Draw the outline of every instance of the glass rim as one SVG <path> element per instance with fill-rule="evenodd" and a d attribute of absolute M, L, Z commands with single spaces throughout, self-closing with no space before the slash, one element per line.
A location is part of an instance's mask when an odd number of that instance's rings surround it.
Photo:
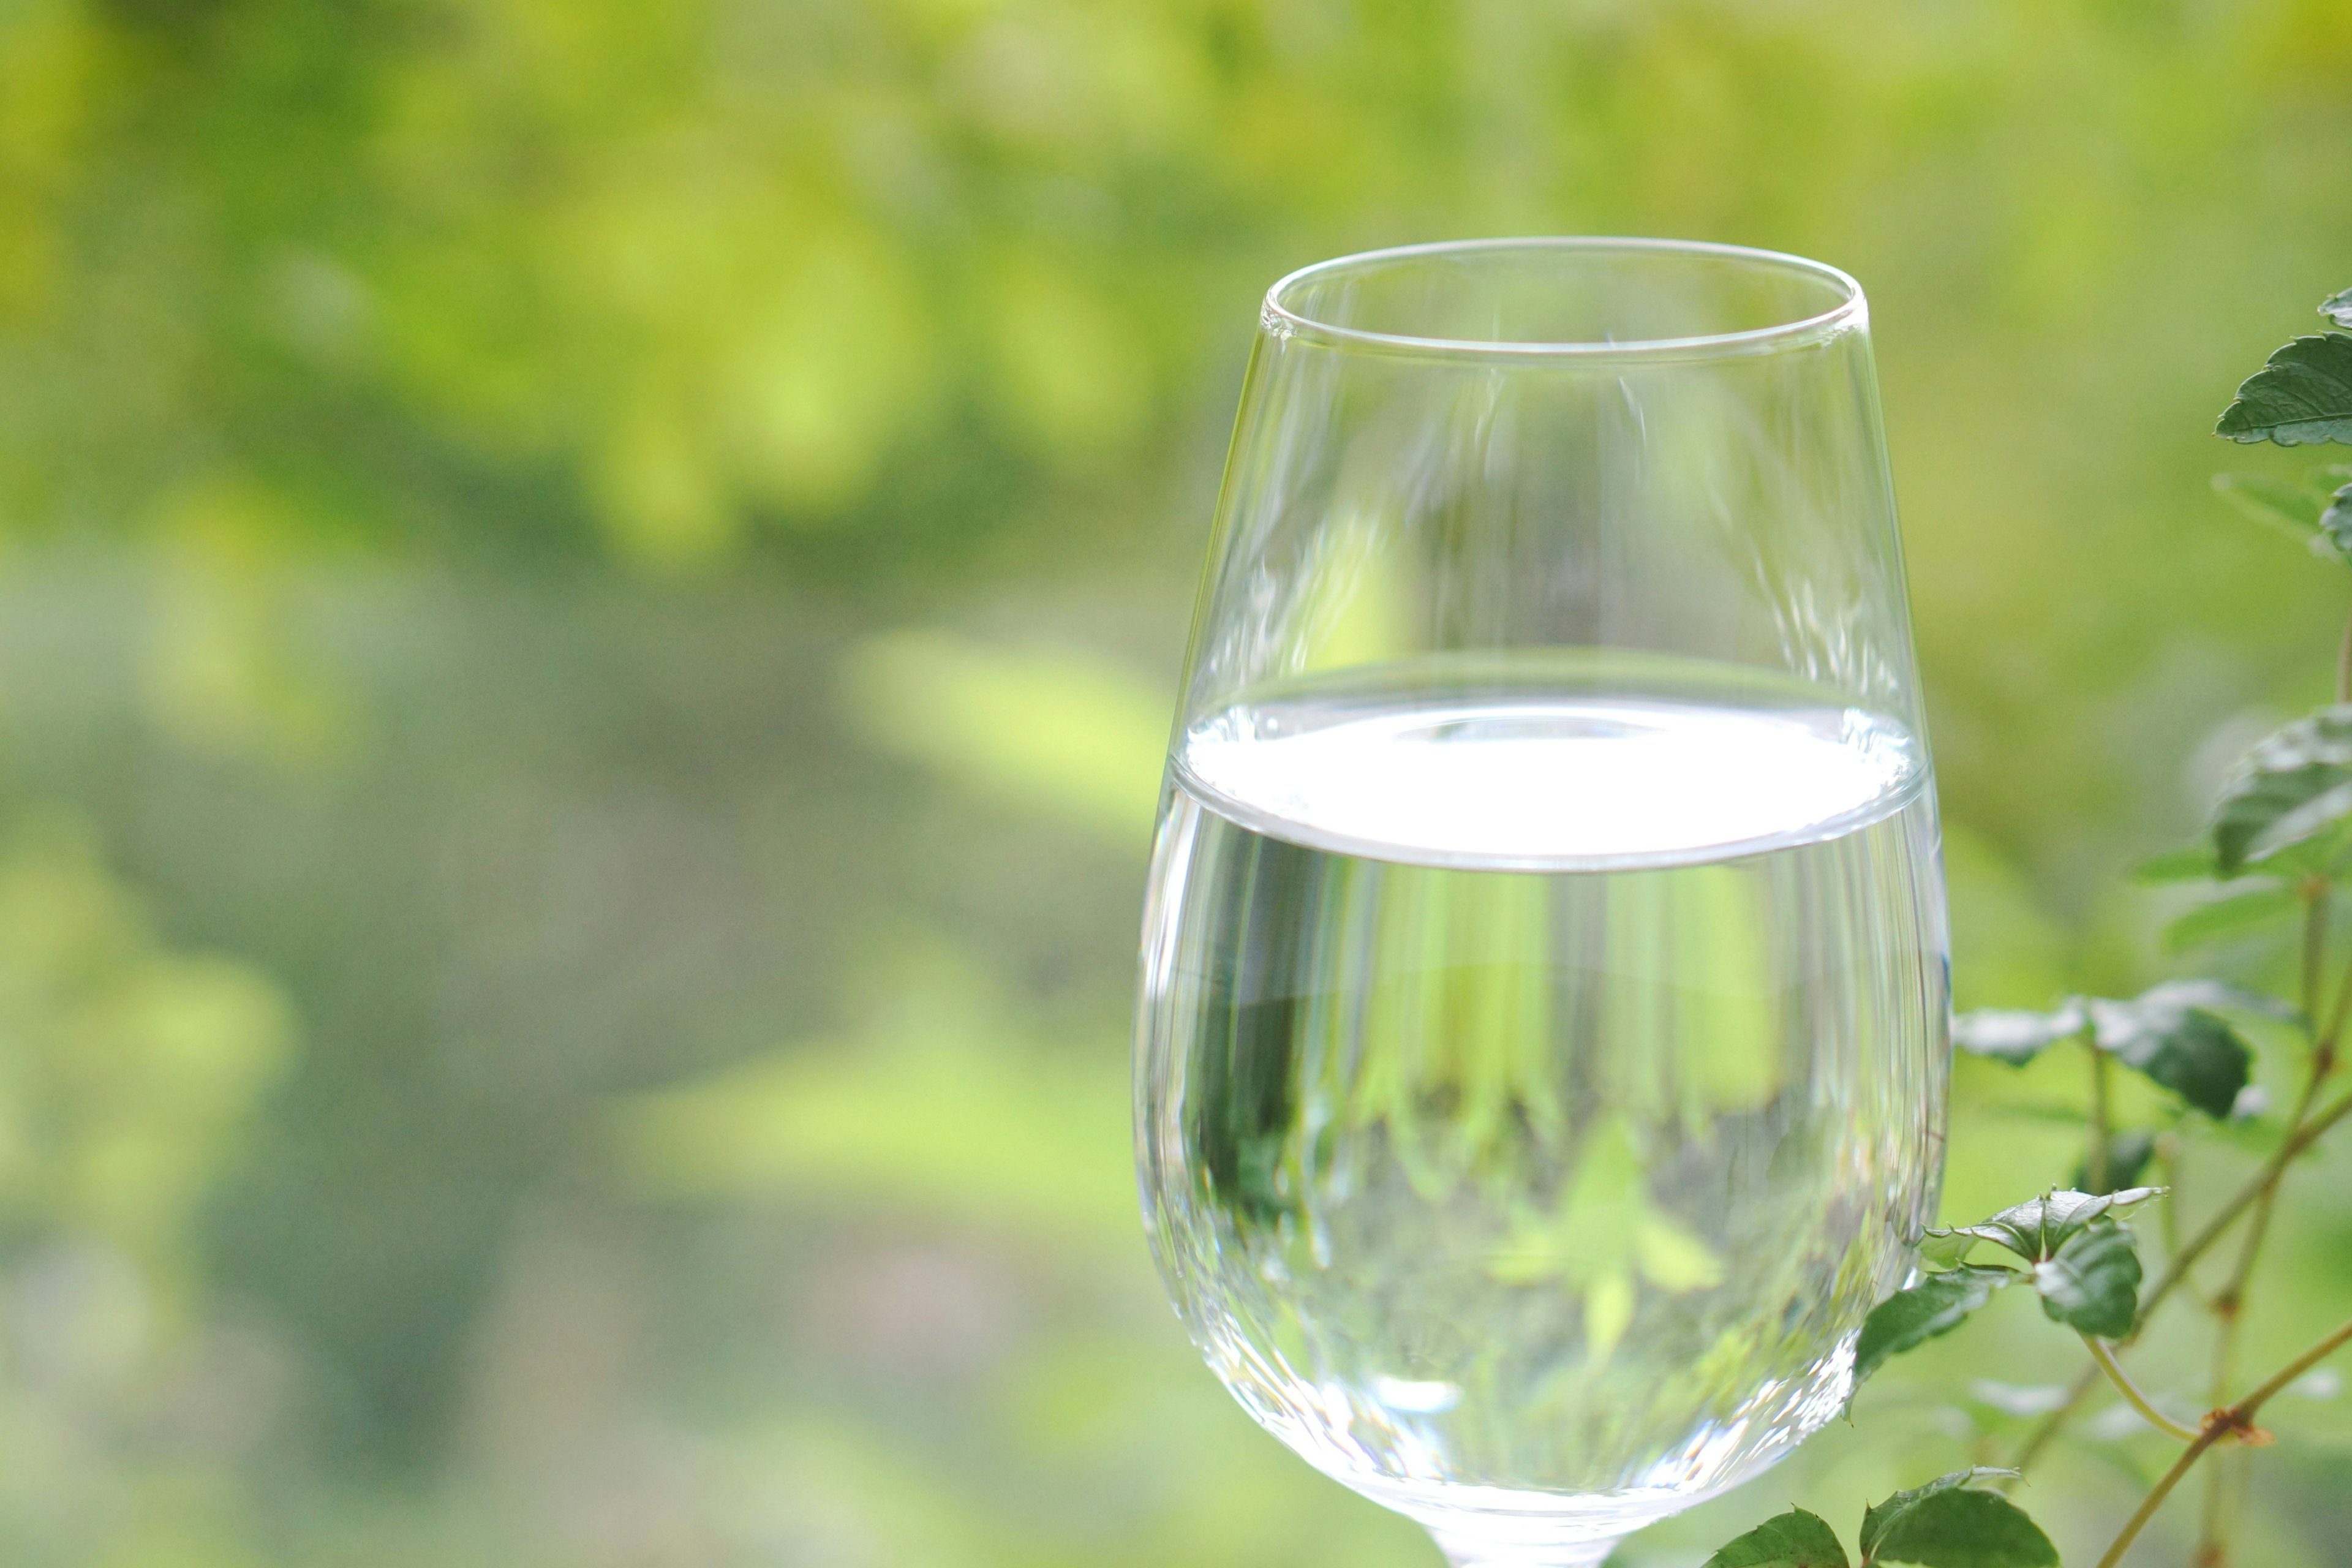
<path fill-rule="evenodd" d="M 1265 292 L 1260 327 L 1274 337 L 1301 339 L 1330 347 L 1444 358 L 1601 362 L 1704 358 L 1748 354 L 1801 346 L 1867 326 L 1867 301 L 1859 282 L 1841 268 L 1793 254 L 1714 242 L 1631 237 L 1509 237 L 1423 243 L 1374 249 L 1318 261 L 1284 275 Z M 1794 320 L 1735 331 L 1611 341 L 1528 341 L 1440 338 L 1378 331 L 1320 321 L 1285 303 L 1285 295 L 1342 270 L 1374 264 L 1435 259 L 1515 249 L 1537 251 L 1639 253 L 1731 261 L 1759 269 L 1799 274 L 1830 284 L 1842 297 L 1828 310 Z"/>

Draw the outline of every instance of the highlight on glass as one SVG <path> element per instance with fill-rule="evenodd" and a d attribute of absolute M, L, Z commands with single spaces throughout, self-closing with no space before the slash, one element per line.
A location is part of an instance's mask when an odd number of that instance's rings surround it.
<path fill-rule="evenodd" d="M 1547 1568 L 1599 1563 L 1622 1535 L 1754 1476 L 1835 1415 L 1850 1389 L 1853 1339 L 1872 1303 L 1904 1279 L 1939 1183 L 1949 1026 L 1936 807 L 1863 292 L 1833 268 L 1759 250 L 1652 240 L 1526 239 L 1416 247 L 1329 261 L 1289 276 L 1266 296 L 1216 518 L 1169 760 L 1145 918 L 1137 1047 L 1138 1161 L 1147 1228 L 1176 1307 L 1210 1364 L 1257 1421 L 1331 1477 L 1426 1525 L 1454 1564 Z"/>

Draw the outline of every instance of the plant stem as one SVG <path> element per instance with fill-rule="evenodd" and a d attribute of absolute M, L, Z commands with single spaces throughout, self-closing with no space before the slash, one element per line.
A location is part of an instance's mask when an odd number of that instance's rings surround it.
<path fill-rule="evenodd" d="M 2199 1538 L 2190 1560 L 2196 1568 L 2226 1568 L 2228 1558 L 2228 1456 L 2217 1456 L 2206 1468 L 2200 1513 Z M 2233 1296 L 2226 1289 L 2210 1305 L 2217 1321 L 2210 1377 L 2210 1408 L 2222 1408 L 2233 1381 L 2239 1316 Z"/>
<path fill-rule="evenodd" d="M 2231 1462 L 2242 1459 L 2242 1455 L 2228 1452 L 2215 1455 L 2205 1467 L 2198 1541 L 2189 1557 L 2191 1568 L 2226 1568 L 2229 1558 L 2227 1533 L 2231 1499 Z"/>
<path fill-rule="evenodd" d="M 2095 1194 L 2112 1191 L 2109 1180 L 2111 1133 L 2109 1100 L 2110 1057 L 2087 1032 L 2082 1038 L 2091 1062 L 2090 1142 L 2085 1162 L 2085 1177 L 2088 1189 Z"/>
<path fill-rule="evenodd" d="M 2330 902 L 2330 888 L 2325 878 L 2308 879 L 2302 889 L 2305 910 L 2301 971 L 2302 1005 L 2306 1029 L 2312 1031 L 2315 1047 L 2319 1039 L 2320 996 Z"/>
<path fill-rule="evenodd" d="M 2095 1363 L 2082 1371 L 2067 1390 L 2064 1401 L 2050 1413 L 2029 1436 L 2008 1468 L 2014 1472 L 2013 1476 L 1997 1484 L 2004 1490 L 2029 1469 L 2053 1440 L 2101 1377 L 2101 1367 Z"/>
<path fill-rule="evenodd" d="M 2158 1430 L 2182 1442 L 2195 1441 L 2200 1430 L 2174 1420 L 2158 1410 L 2132 1380 L 2116 1359 L 2110 1347 L 2095 1336 L 2083 1333 L 2082 1338 L 2097 1363 L 2136 1412 Z"/>
<path fill-rule="evenodd" d="M 2284 1390 L 2346 1343 L 2352 1341 L 2352 1321 L 2338 1327 L 2287 1364 L 2262 1385 L 2232 1407 L 2232 1414 L 2240 1424 L 2248 1424 L 2262 1405 Z"/>
<path fill-rule="evenodd" d="M 2352 1321 L 2347 1321 L 2294 1360 L 2264 1384 L 2233 1405 L 2209 1413 L 2200 1431 L 2142 1502 L 2101 1560 L 2097 1568 L 2116 1568 L 2123 1556 L 2170 1492 L 2208 1449 L 2229 1437 L 2254 1435 L 2253 1418 L 2264 1404 L 2352 1338 Z"/>
<path fill-rule="evenodd" d="M 2336 668 L 2336 700 L 2338 706 L 2352 702 L 2352 620 L 2347 620 L 2345 635 L 2340 646 Z"/>
<path fill-rule="evenodd" d="M 2289 1163 L 2352 1110 L 2352 1094 L 2332 1102 L 2328 1108 L 2307 1120 L 2297 1131 L 2286 1139 L 2248 1182 L 2224 1202 L 2169 1261 L 2166 1271 L 2143 1299 L 2140 1316 L 2143 1326 L 2164 1299 L 2181 1283 L 2189 1269 L 2225 1234 L 2236 1218 L 2274 1184 Z"/>
<path fill-rule="evenodd" d="M 2270 1221 L 2279 1206 L 2279 1180 L 2270 1180 L 2255 1199 L 2229 1279 L 2206 1305 L 2213 1313 L 2213 1372 L 2207 1398 L 2216 1411 L 2230 1399 L 2230 1389 L 2237 1381 L 2237 1342 L 2246 1317 L 2246 1293 L 2270 1233 Z M 2303 1025 L 2312 1046 L 2310 1067 L 2286 1122 L 2288 1139 L 2301 1131 L 2336 1055 L 2322 1031 L 2336 1023 L 2319 1024 L 2319 996 L 2328 945 L 2328 885 L 2322 876 L 2303 885 Z M 2227 1454 L 2208 1464 L 2195 1552 L 2189 1559 L 2199 1568 L 2226 1568 L 2230 1561 L 2230 1504 L 2232 1500 L 2232 1463 Z"/>
<path fill-rule="evenodd" d="M 2336 1100 L 2286 1139 L 2250 1180 L 2220 1206 L 2188 1243 L 2174 1251 L 2165 1272 L 2143 1298 L 2135 1340 L 2162 1301 L 2186 1280 L 2195 1263 L 2226 1233 L 2233 1221 L 2275 1182 L 2287 1164 L 2352 1111 L 2352 1093 Z M 2031 1467 L 2050 1446 L 2102 1374 L 2096 1364 L 2085 1368 L 2069 1388 L 2066 1401 L 2051 1413 L 2027 1439 L 2010 1467 L 2021 1472 Z"/>
<path fill-rule="evenodd" d="M 2168 1191 L 2168 1199 L 2157 1207 L 2158 1227 L 2167 1258 L 2177 1257 L 2181 1249 L 2179 1197 L 2184 1182 L 2181 1142 L 2177 1129 L 2160 1134 L 2156 1146 L 2156 1157 L 2161 1166 L 2162 1184 Z M 2189 1284 L 2192 1297 L 2202 1306 L 2207 1305 L 2191 1280 Z"/>
<path fill-rule="evenodd" d="M 2340 1027 L 2345 996 L 2352 994 L 2352 976 L 2339 991 L 2336 1015 L 2324 1036 L 2318 1019 L 2330 893 L 2325 879 L 2305 888 L 2306 914 L 2302 971 L 2305 1017 L 2312 1049 L 2306 1078 L 2286 1123 L 2286 1142 L 2291 1142 L 2302 1130 L 2334 1061 L 2333 1032 Z M 2284 1173 L 2284 1165 L 2270 1173 L 2255 1198 L 2236 1261 L 2223 1287 L 2208 1304 L 2217 1321 L 2212 1358 L 2210 1402 L 2217 1409 L 2227 1400 L 2232 1384 L 2246 1292 L 2267 1237 Z M 2200 1514 L 2200 1539 L 2192 1559 L 2197 1568 L 2225 1568 L 2229 1561 L 2230 1464 L 2219 1458 L 2208 1470 Z"/>

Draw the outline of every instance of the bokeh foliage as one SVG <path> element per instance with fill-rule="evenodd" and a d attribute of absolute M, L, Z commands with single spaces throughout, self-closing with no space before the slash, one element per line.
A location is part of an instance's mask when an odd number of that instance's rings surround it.
<path fill-rule="evenodd" d="M 0 0 L 0 1207 L 7 1342 L 0 1542 L 29 1564 L 1428 1563 L 1424 1542 L 1306 1473 L 1233 1411 L 1175 1334 L 1134 1236 L 1118 1105 L 1143 826 L 1209 495 L 1258 292 L 1283 269 L 1348 248 L 1462 234 L 1638 231 L 1783 247 L 1847 267 L 1872 292 L 1944 795 L 1962 1005 L 2042 1007 L 2071 991 L 2126 996 L 2163 973 L 2174 892 L 2112 889 L 2116 868 L 2185 837 L 2235 750 L 2322 695 L 2343 586 L 2225 520 L 2208 473 L 2255 464 L 2201 435 L 2244 368 L 2352 277 L 2352 12 L 2332 0 Z M 1957 1464 L 2065 1371 L 2028 1331 L 1989 1382 L 2006 1300 L 1966 1347 L 1874 1384 L 1865 1438 L 1834 1430 L 1753 1490 L 1832 1514 Z M 1948 1210 L 1972 1216 L 2068 1173 L 2080 1140 L 2059 1066 L 1960 1063 Z M 2280 1409 L 2326 1458 L 2267 1471 L 2248 1559 L 2319 1563 L 2342 1530 L 2352 1426 L 2317 1398 Z M 2254 1341 L 2296 1342 L 2343 1284 L 2352 1215 L 2315 1171 L 2289 1213 Z M 2070 1551 L 2110 1525 L 2151 1455 L 2097 1422 L 2031 1501 Z M 1643 1539 L 1643 1560 L 1696 1563 L 1727 1531 L 1706 1519 Z M 2218 955 L 2248 978 L 2275 972 L 2259 932 Z"/>

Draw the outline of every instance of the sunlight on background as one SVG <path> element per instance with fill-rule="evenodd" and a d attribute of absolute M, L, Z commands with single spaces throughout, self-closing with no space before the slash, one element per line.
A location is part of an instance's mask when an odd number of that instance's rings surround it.
<path fill-rule="evenodd" d="M 1127 1150 L 1126 1015 L 1145 849 L 1194 575 L 1259 292 L 1290 267 L 1356 247 L 1460 235 L 1631 231 L 1785 247 L 1847 268 L 1871 293 L 1946 809 L 1961 1005 L 2043 1005 L 2069 988 L 2126 994 L 2172 963 L 2153 935 L 2175 906 L 2115 873 L 2189 833 L 2220 770 L 2265 727 L 2321 700 L 2346 586 L 2224 517 L 2208 474 L 2263 463 L 2205 435 L 2237 378 L 2352 276 L 2352 9 L 2332 1 L 1118 0 L 0 0 L 0 1561 L 103 1568 L 767 1564 L 801 1568 L 1431 1568 L 1426 1540 L 1309 1472 L 1235 1410 L 1182 1340 L 1142 1251 Z M 1635 1540 L 1622 1562 L 1695 1565 L 1726 1529 L 1796 1499 L 1830 1513 L 1958 1463 L 2073 1363 L 2004 1300 L 1991 1325 L 1885 1375 L 1864 1413 L 1734 1499 Z M 2060 1062 L 1960 1065 L 1948 1204 L 1975 1212 L 2072 1166 Z M 2317 1565 L 2352 1529 L 2352 1410 L 2312 1386 L 2247 1518 L 2246 1560 Z M 2352 1192 L 2314 1173 L 2291 1207 L 2252 1356 L 2299 1342 L 2348 1280 Z M 2130 1428 L 2094 1422 L 2029 1500 L 2070 1553 L 2113 1523 L 2154 1454 Z"/>

